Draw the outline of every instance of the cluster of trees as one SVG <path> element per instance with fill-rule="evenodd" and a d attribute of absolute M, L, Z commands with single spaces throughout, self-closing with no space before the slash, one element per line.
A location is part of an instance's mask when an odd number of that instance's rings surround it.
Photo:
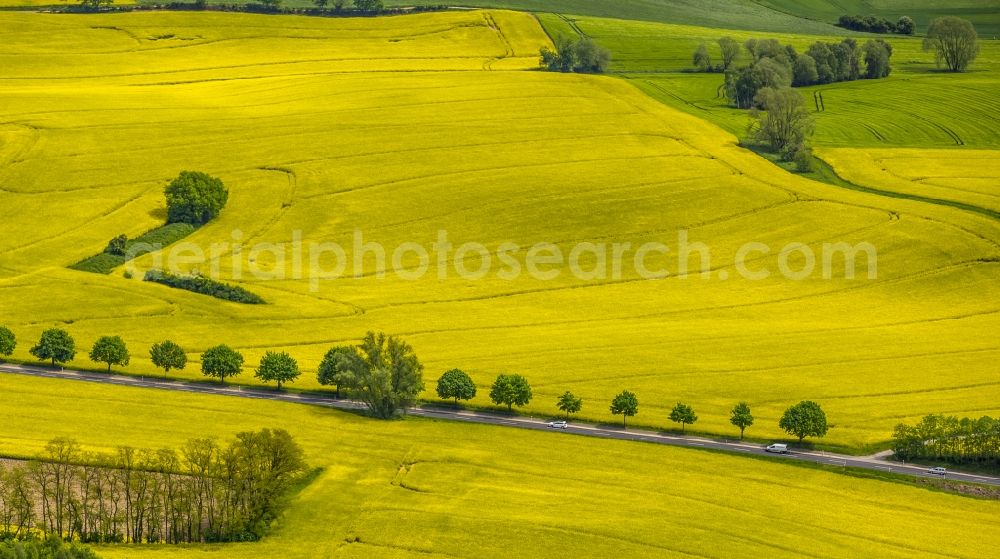
<path fill-rule="evenodd" d="M 873 39 L 860 46 L 855 39 L 848 38 L 836 43 L 817 41 L 803 53 L 798 53 L 792 45 L 783 45 L 776 39 L 749 39 L 742 47 L 732 39 L 724 37 L 718 41 L 723 56 L 721 64 L 714 66 L 706 44 L 700 45 L 693 55 L 693 64 L 699 71 L 717 71 L 725 73 L 724 90 L 727 98 L 738 108 L 749 108 L 755 105 L 757 92 L 765 87 L 776 88 L 795 86 L 803 86 L 861 79 L 874 79 L 887 77 L 891 71 L 890 61 L 892 53 L 892 45 L 880 39 Z M 734 64 L 742 57 L 742 48 L 748 55 L 747 64 L 738 66 Z"/>
<path fill-rule="evenodd" d="M 192 439 L 179 450 L 169 449 L 151 451 L 122 446 L 112 454 L 84 453 L 73 439 L 57 438 L 47 443 L 43 456 L 31 462 L 0 469 L 0 537 L 7 539 L 31 538 L 38 529 L 49 536 L 89 543 L 178 543 L 258 540 L 279 512 L 287 492 L 306 470 L 302 449 L 286 431 L 265 429 L 255 432 L 241 432 L 225 447 L 210 439 Z"/>
<path fill-rule="evenodd" d="M 706 43 L 701 43 L 694 52 L 693 59 L 693 64 L 698 71 L 703 72 L 718 72 L 723 73 L 734 67 L 734 63 L 740 58 L 742 49 L 740 43 L 729 37 L 721 37 L 717 42 L 721 55 L 719 62 L 715 65 Z"/>
<path fill-rule="evenodd" d="M 94 12 L 103 10 L 112 7 L 114 2 L 113 0 L 80 0 L 79 8 L 85 11 L 92 11 Z"/>
<path fill-rule="evenodd" d="M 245 304 L 265 304 L 264 299 L 257 295 L 241 287 L 217 281 L 201 276 L 194 275 L 186 276 L 181 276 L 158 270 L 148 270 L 144 276 L 144 281 L 158 283 L 172 288 L 181 289 L 229 301 Z"/>
<path fill-rule="evenodd" d="M 422 372 L 423 368 L 411 346 L 401 339 L 381 333 L 368 332 L 360 344 L 353 346 L 339 346 L 331 348 L 326 354 L 318 369 L 318 381 L 323 385 L 335 385 L 339 397 L 342 390 L 346 390 L 350 398 L 363 402 L 372 415 L 381 418 L 389 418 L 415 404 L 417 397 L 424 387 Z"/>
<path fill-rule="evenodd" d="M 120 234 L 110 240 L 103 252 L 107 254 L 118 256 L 125 256 L 127 247 L 128 239 L 125 234 Z"/>
<path fill-rule="evenodd" d="M 575 40 L 558 37 L 555 41 L 555 51 L 545 46 L 540 51 L 540 66 L 547 71 L 586 73 L 604 73 L 611 60 L 610 51 L 599 45 L 590 38 L 586 37 Z"/>
<path fill-rule="evenodd" d="M 120 234 L 111 239 L 101 253 L 74 264 L 70 268 L 99 273 L 108 273 L 114 268 L 127 261 L 127 256 L 135 257 L 152 251 L 182 238 L 217 216 L 228 202 L 228 191 L 220 179 L 198 172 L 184 171 L 167 185 L 165 192 L 167 211 L 167 223 L 130 240 L 125 234 Z"/>
<path fill-rule="evenodd" d="M 187 223 L 198 227 L 217 217 L 228 201 L 228 191 L 220 179 L 201 172 L 191 171 L 182 171 L 179 176 L 170 182 L 165 190 L 167 205 L 167 223 Z"/>
<path fill-rule="evenodd" d="M 323 9 L 330 8 L 337 13 L 345 11 L 351 4 L 356 11 L 370 14 L 383 12 L 384 8 L 383 0 L 313 0 L 313 3 L 319 8 Z M 276 7 L 280 2 L 280 0 L 270 0 Z"/>
<path fill-rule="evenodd" d="M 902 16 L 895 23 L 890 21 L 883 17 L 871 15 L 864 16 L 856 15 L 844 15 L 839 18 L 837 25 L 844 28 L 862 32 L 877 33 L 895 33 L 905 35 L 912 35 L 915 31 L 915 24 L 913 19 L 908 16 Z"/>
<path fill-rule="evenodd" d="M 1000 418 L 993 418 L 986 416 L 976 419 L 939 415 L 929 415 L 913 426 L 902 424 L 897 425 L 893 434 L 893 450 L 896 457 L 905 460 L 917 460 L 926 459 L 951 462 L 958 464 L 974 464 L 987 466 L 1000 467 Z"/>
<path fill-rule="evenodd" d="M 812 169 L 812 152 L 807 142 L 814 129 L 814 120 L 805 105 L 801 95 L 790 87 L 777 88 L 765 87 L 758 92 L 755 98 L 758 106 L 752 109 L 748 131 L 749 141 L 764 146 L 770 151 L 780 155 L 781 159 L 795 162 L 799 171 L 806 172 Z"/>

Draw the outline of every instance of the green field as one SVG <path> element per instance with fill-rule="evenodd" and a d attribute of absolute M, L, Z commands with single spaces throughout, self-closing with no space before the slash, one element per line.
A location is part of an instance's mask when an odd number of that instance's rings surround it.
<path fill-rule="evenodd" d="M 888 79 L 858 81 L 799 88 L 811 106 L 814 91 L 822 91 L 826 110 L 816 114 L 816 133 L 813 141 L 818 145 L 861 147 L 997 147 L 1000 143 L 1000 100 L 996 93 L 1000 87 L 1000 41 L 982 41 L 981 54 L 968 73 L 956 75 L 937 71 L 933 54 L 922 50 L 921 39 L 893 37 L 892 73 Z M 742 42 L 749 38 L 775 38 L 802 51 L 817 40 L 840 41 L 837 37 L 763 33 L 584 17 L 543 15 L 539 17 L 552 36 L 575 36 L 583 33 L 609 48 L 614 55 L 611 70 L 634 82 L 636 86 L 660 101 L 710 121 L 736 134 L 743 134 L 747 123 L 746 112 L 729 107 L 726 100 L 719 95 L 723 75 L 690 73 L 692 52 L 703 42 L 711 45 L 710 53 L 718 57 L 717 38 L 730 36 Z"/>
<path fill-rule="evenodd" d="M 895 21 L 899 16 L 908 15 L 916 21 L 918 34 L 923 32 L 931 19 L 943 16 L 958 16 L 972 21 L 982 36 L 995 39 L 1000 30 L 1000 1 L 996 0 L 754 0 L 759 4 L 787 14 L 828 22 L 836 22 L 841 15 L 880 15 Z"/>
<path fill-rule="evenodd" d="M 0 377 L 0 454 L 36 454 L 52 436 L 74 436 L 86 449 L 112 451 L 116 445 L 176 447 L 189 438 L 211 436 L 228 439 L 236 432 L 264 426 L 286 428 L 303 445 L 309 464 L 323 472 L 294 499 L 269 536 L 259 543 L 203 546 L 105 547 L 98 550 L 103 558 L 161 558 L 238 557 L 284 559 L 326 557 L 604 557 L 622 555 L 639 558 L 690 555 L 701 557 L 763 556 L 842 557 L 846 556 L 986 558 L 1000 545 L 1000 503 L 950 495 L 903 485 L 722 454 L 497 427 L 413 419 L 383 422 L 316 407 L 212 396 L 204 396 L 4 375 Z"/>
<path fill-rule="evenodd" d="M 192 358 L 216 343 L 229 343 L 248 354 L 244 383 L 265 349 L 288 349 L 307 371 L 296 387 L 315 387 L 314 369 L 327 349 L 376 329 L 404 336 L 427 365 L 428 387 L 444 369 L 463 367 L 481 387 L 476 405 L 487 405 L 487 386 L 500 371 L 524 373 L 536 389 L 529 413 L 555 413 L 554 398 L 569 388 L 584 398 L 583 418 L 612 422 L 607 402 L 623 388 L 639 393 L 639 423 L 667 427 L 666 412 L 678 399 L 693 404 L 701 419 L 694 429 L 731 435 L 727 412 L 738 400 L 749 400 L 758 419 L 751 436 L 779 437 L 776 421 L 784 407 L 806 397 L 823 403 L 834 426 L 825 442 L 856 447 L 884 442 L 895 424 L 934 412 L 964 415 L 999 414 L 996 369 L 1000 264 L 997 221 L 949 208 L 858 193 L 798 178 L 735 146 L 736 138 L 713 125 L 661 104 L 620 78 L 527 72 L 547 39 L 531 16 L 497 10 L 369 19 L 271 17 L 236 14 L 146 13 L 86 16 L 0 13 L 7 36 L 2 48 L 0 207 L 8 208 L 0 238 L 0 304 L 5 322 L 21 339 L 14 357 L 21 360 L 44 327 L 65 326 L 83 349 L 71 366 L 86 366 L 85 353 L 99 335 L 121 334 L 133 350 L 132 372 L 150 373 L 149 345 L 170 337 L 186 348 Z M 316 294 L 305 279 L 245 280 L 241 284 L 271 303 L 251 308 L 121 277 L 72 271 L 65 267 L 98 252 L 119 232 L 135 236 L 163 222 L 162 187 L 182 169 L 219 174 L 232 191 L 223 215 L 188 238 L 206 248 L 241 231 L 245 243 L 319 239 L 351 246 L 354 230 L 391 248 L 407 241 L 430 245 L 444 228 L 455 245 L 552 242 L 565 249 L 581 241 L 677 243 L 678 228 L 712 248 L 709 276 L 647 280 L 628 270 L 620 279 L 500 279 L 378 278 L 375 259 L 365 260 L 360 277 L 323 282 Z M 844 279 L 841 261 L 832 280 L 728 279 L 737 248 L 750 240 L 776 247 L 753 264 L 776 271 L 776 252 L 787 243 L 870 242 L 879 248 L 878 280 Z M 182 375 L 199 377 L 197 361 Z"/>
<path fill-rule="evenodd" d="M 438 0 L 383 0 L 386 7 L 402 7 L 423 6 L 438 7 L 442 5 L 483 8 L 496 8 L 543 13 L 563 13 L 637 20 L 681 23 L 728 28 L 779 31 L 792 30 L 817 33 L 844 33 L 832 24 L 836 18 L 828 22 L 822 22 L 765 6 L 752 0 L 467 0 L 449 3 Z M 314 7 L 312 0 L 282 0 L 281 5 L 285 7 Z M 209 0 L 209 3 L 228 4 L 250 3 L 245 0 Z M 26 1 L 49 2 L 53 0 L 0 0 L 16 3 Z M 148 0 L 140 0 L 136 3 L 155 3 Z"/>

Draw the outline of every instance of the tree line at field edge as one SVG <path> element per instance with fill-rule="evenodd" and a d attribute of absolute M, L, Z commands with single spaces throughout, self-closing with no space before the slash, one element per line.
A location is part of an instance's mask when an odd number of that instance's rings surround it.
<path fill-rule="evenodd" d="M 344 390 L 349 397 L 362 402 L 374 417 L 387 419 L 417 403 L 419 394 L 424 390 L 423 367 L 410 345 L 399 338 L 369 331 L 359 344 L 335 346 L 326 352 L 317 370 L 318 384 L 334 387 L 338 399 Z M 954 462 L 1000 466 L 1000 418 L 960 419 L 949 416 L 932 415 L 924 418 L 916 427 L 898 424 L 893 433 L 893 450 L 900 459 L 936 459 Z M 824 437 L 829 429 L 825 412 L 818 403 L 806 400 L 788 407 L 778 422 L 779 427 L 802 442 L 806 437 Z M 527 405 L 534 398 L 530 384 L 523 375 L 502 373 L 492 383 L 489 395 L 491 402 L 513 413 L 513 408 Z M 201 353 L 201 372 L 224 383 L 226 379 L 243 373 L 244 355 L 222 343 Z M 67 331 L 54 328 L 43 331 L 38 343 L 29 350 L 32 355 L 55 366 L 72 361 L 76 355 L 75 342 Z M 280 391 L 283 384 L 293 382 L 302 374 L 297 362 L 289 353 L 267 350 L 255 370 L 255 377 L 264 383 L 275 382 Z M 441 399 L 453 400 L 455 404 L 475 398 L 478 389 L 471 377 L 461 369 L 453 368 L 443 373 L 437 381 L 436 392 Z M 111 366 L 129 364 L 131 354 L 120 336 L 101 336 L 90 351 L 90 360 Z M 183 370 L 187 364 L 186 352 L 177 344 L 168 340 L 153 344 L 149 353 L 152 363 L 167 374 L 172 370 Z M 626 389 L 612 399 L 609 410 L 614 415 L 621 415 L 624 428 L 628 418 L 638 414 L 639 404 L 636 394 Z M 746 429 L 755 423 L 748 402 L 739 402 L 730 411 L 730 423 L 739 429 L 741 441 Z M 667 418 L 681 426 L 682 433 L 699 419 L 692 406 L 678 401 Z M 567 390 L 556 399 L 556 407 L 568 419 L 583 408 L 583 400 Z M 16 336 L 9 328 L 0 326 L 0 357 L 11 356 L 16 348 Z"/>
<path fill-rule="evenodd" d="M 334 387 L 337 399 L 344 389 L 351 398 L 363 402 L 374 417 L 389 418 L 415 404 L 424 387 L 422 365 L 409 344 L 399 338 L 369 331 L 359 344 L 332 347 L 324 356 L 317 370 L 317 380 L 321 385 Z M 223 343 L 206 349 L 200 356 L 202 374 L 225 383 L 225 379 L 242 374 L 245 359 L 242 353 Z M 520 374 L 499 374 L 491 386 L 490 399 L 495 405 L 505 406 L 509 412 L 530 402 L 534 396 L 528 380 Z M 29 350 L 32 355 L 55 366 L 72 361 L 76 354 L 75 339 L 65 330 L 53 328 L 43 332 L 38 343 Z M 253 375 L 264 383 L 275 382 L 279 391 L 283 384 L 293 382 L 302 374 L 297 362 L 289 353 L 267 350 L 261 359 Z M 805 413 L 800 413 L 801 403 L 788 409 L 778 426 L 802 440 L 805 436 L 824 436 L 827 430 L 825 415 L 816 403 Z M 459 369 L 449 369 L 438 379 L 436 390 L 438 397 L 456 402 L 473 399 L 477 393 L 476 385 L 468 374 Z M 128 366 L 131 356 L 123 339 L 118 336 L 102 336 L 94 344 L 89 356 L 92 361 L 105 364 L 109 373 L 113 365 Z M 183 349 L 172 340 L 152 344 L 150 355 L 151 362 L 167 374 L 172 370 L 183 370 L 187 364 L 187 356 Z M 625 427 L 627 418 L 638 414 L 638 400 L 634 393 L 624 390 L 612 400 L 610 410 L 613 415 L 621 415 Z M 670 420 L 681 425 L 682 433 L 699 419 L 691 406 L 678 401 L 669 415 Z M 731 423 L 740 429 L 740 438 L 754 420 L 746 403 L 741 401 L 732 411 Z M 582 409 L 583 400 L 566 390 L 557 400 L 556 407 L 568 417 Z M 17 346 L 12 330 L 0 326 L 0 356 L 10 356 Z"/>

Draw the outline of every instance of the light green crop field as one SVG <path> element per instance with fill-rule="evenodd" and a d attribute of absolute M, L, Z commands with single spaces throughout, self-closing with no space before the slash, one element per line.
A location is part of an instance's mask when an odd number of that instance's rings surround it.
<path fill-rule="evenodd" d="M 812 108 L 814 92 L 822 92 L 826 111 L 816 113 L 815 145 L 861 147 L 1000 147 L 1000 51 L 1000 41 L 982 40 L 980 54 L 968 73 L 956 74 L 937 71 L 933 53 L 921 50 L 921 38 L 884 37 L 893 45 L 892 74 L 887 79 L 846 82 L 797 89 Z M 724 80 L 721 74 L 690 73 L 692 52 L 702 43 L 707 43 L 713 56 L 721 56 L 715 40 L 728 35 L 742 42 L 750 38 L 773 38 L 794 46 L 801 52 L 816 40 L 841 41 L 840 37 L 738 31 L 679 25 L 545 14 L 538 16 L 551 35 L 573 37 L 581 34 L 589 36 L 612 51 L 614 58 L 611 70 L 622 74 L 648 94 L 667 104 L 708 120 L 736 134 L 744 133 L 748 120 L 746 112 L 729 107 L 720 90 Z"/>
<path fill-rule="evenodd" d="M 287 559 L 328 557 L 389 558 L 432 557 L 645 557 L 685 556 L 708 557 L 760 556 L 989 558 L 1000 543 L 1000 503 L 945 494 L 909 486 L 716 453 L 496 427 L 412 419 L 384 422 L 317 407 L 4 375 L 0 377 L 0 453 L 32 455 L 54 436 L 75 437 L 86 449 L 112 451 L 116 445 L 176 447 L 193 437 L 231 438 L 238 431 L 267 427 L 287 429 L 304 447 L 309 465 L 324 469 L 318 477 L 296 496 L 269 535 L 261 543 L 205 546 L 105 547 L 97 550 L 105 558 L 176 558 L 231 557 Z"/>
<path fill-rule="evenodd" d="M 818 21 L 808 16 L 788 14 L 785 10 L 771 8 L 753 0 L 463 0 L 459 2 L 443 2 L 439 0 L 383 0 L 386 7 L 406 7 L 421 6 L 430 7 L 451 6 L 507 9 L 543 13 L 565 13 L 636 20 L 668 22 L 729 28 L 822 33 L 845 33 L 831 24 L 836 21 L 836 17 L 829 21 Z M 311 8 L 316 6 L 312 0 L 282 0 L 281 7 Z M 247 0 L 208 0 L 208 4 L 241 4 L 252 3 Z M 18 3 L 25 1 L 38 1 L 53 2 L 53 0 L 0 0 Z M 155 0 L 137 0 L 141 4 L 154 4 Z"/>
<path fill-rule="evenodd" d="M 371 328 L 409 340 L 425 364 L 429 389 L 440 373 L 455 366 L 467 370 L 481 388 L 474 405 L 488 405 L 488 385 L 500 371 L 526 374 L 535 391 L 528 413 L 555 413 L 555 397 L 569 388 L 584 398 L 583 418 L 613 422 L 607 402 L 624 388 L 639 394 L 639 423 L 667 427 L 667 411 L 680 399 L 695 406 L 699 431 L 733 434 L 727 411 L 739 400 L 750 401 L 757 419 L 750 436 L 777 437 L 776 420 L 787 406 L 807 397 L 823 404 L 834 426 L 825 442 L 856 447 L 884 442 L 895 424 L 934 412 L 962 415 L 998 414 L 1000 223 L 955 209 L 855 192 L 795 177 L 737 146 L 735 137 L 706 121 L 662 104 L 620 78 L 530 72 L 548 39 L 531 15 L 498 10 L 360 19 L 300 18 L 208 13 L 143 13 L 85 16 L 3 13 L 0 90 L 0 209 L 0 317 L 21 339 L 14 357 L 22 360 L 43 328 L 68 328 L 82 350 L 71 366 L 87 366 L 86 349 L 101 335 L 122 334 L 133 351 L 132 372 L 152 373 L 147 348 L 168 337 L 183 345 L 194 361 L 181 376 L 199 377 L 197 354 L 216 343 L 230 343 L 248 355 L 244 383 L 265 349 L 285 349 L 298 358 L 305 372 L 295 387 L 316 387 L 314 369 L 329 346 L 356 340 Z M 249 307 L 130 279 L 66 270 L 122 232 L 134 237 L 164 220 L 163 186 L 185 168 L 222 176 L 232 193 L 222 216 L 187 239 L 205 248 L 241 237 L 245 247 L 257 242 L 332 241 L 351 248 L 355 231 L 391 249 L 409 241 L 430 246 L 445 229 L 452 244 L 483 243 L 492 259 L 505 241 L 523 247 L 551 241 L 566 254 L 577 242 L 662 243 L 678 249 L 678 229 L 711 249 L 710 262 L 688 259 L 697 276 L 677 277 L 678 262 L 667 260 L 667 279 L 644 279 L 627 265 L 620 276 L 577 278 L 563 265 L 555 279 L 485 277 L 475 280 L 431 272 L 417 281 L 379 274 L 375 256 L 363 260 L 358 276 L 310 284 L 309 277 L 266 280 L 244 274 L 241 284 L 270 302 Z M 877 279 L 868 280 L 863 256 L 855 279 L 845 279 L 843 256 L 833 260 L 832 278 L 785 279 L 778 274 L 778 252 L 791 241 L 819 249 L 822 243 L 870 243 L 878 249 Z M 751 268 L 772 272 L 766 280 L 741 279 L 733 266 L 738 247 L 753 240 L 774 247 L 751 262 Z M 236 260 L 244 270 L 275 265 L 275 254 L 244 254 Z M 231 255 L 222 251 L 221 277 L 234 273 Z M 421 263 L 411 252 L 399 263 L 410 271 Z M 593 254 L 582 261 L 584 271 L 598 263 Z"/>
<path fill-rule="evenodd" d="M 836 22 L 841 15 L 881 15 L 893 21 L 904 15 L 912 17 L 917 25 L 917 34 L 922 33 L 933 18 L 944 16 L 958 16 L 972 21 L 984 37 L 995 38 L 1000 31 L 1000 1 L 996 0 L 754 0 L 759 4 L 787 14 L 829 22 Z"/>

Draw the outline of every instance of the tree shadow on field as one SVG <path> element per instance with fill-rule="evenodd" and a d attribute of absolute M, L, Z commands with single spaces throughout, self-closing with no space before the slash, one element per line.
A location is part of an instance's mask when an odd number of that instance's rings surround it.
<path fill-rule="evenodd" d="M 167 218 L 167 208 L 162 207 L 151 210 L 149 213 L 150 217 L 151 217 L 159 221 L 165 222 Z"/>
<path fill-rule="evenodd" d="M 914 61 L 906 61 L 894 66 L 894 70 L 898 70 L 901 75 L 911 74 L 916 75 L 960 76 L 965 75 L 986 74 L 991 73 L 990 69 L 981 66 L 977 67 L 976 61 L 971 62 L 970 67 L 960 72 L 954 72 L 943 65 L 938 67 L 934 62 Z"/>

